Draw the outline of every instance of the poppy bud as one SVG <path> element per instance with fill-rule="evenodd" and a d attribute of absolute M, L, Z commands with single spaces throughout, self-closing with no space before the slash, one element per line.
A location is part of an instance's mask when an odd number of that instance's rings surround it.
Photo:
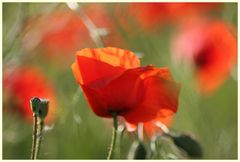
<path fill-rule="evenodd" d="M 30 102 L 31 108 L 33 112 L 34 116 L 38 116 L 39 118 L 43 119 L 47 116 L 48 110 L 49 100 L 36 97 L 35 97 L 31 99 Z"/>
<path fill-rule="evenodd" d="M 203 153 L 202 149 L 199 142 L 191 137 L 191 136 L 185 134 L 181 134 L 176 136 L 171 136 L 171 138 L 172 138 L 175 145 L 179 148 L 183 150 L 187 153 L 187 155 L 193 158 L 198 158 L 202 157 Z"/>
<path fill-rule="evenodd" d="M 43 119 L 47 116 L 49 107 L 49 100 L 47 99 L 41 99 L 41 101 L 39 107 L 39 116 L 42 120 Z"/>
<path fill-rule="evenodd" d="M 30 101 L 31 108 L 34 115 L 34 116 L 38 116 L 39 114 L 38 115 L 39 111 L 39 104 L 41 101 L 39 98 L 35 97 L 33 97 Z"/>
<path fill-rule="evenodd" d="M 144 145 L 141 141 L 134 141 L 132 145 L 128 155 L 128 159 L 146 159 L 147 153 L 147 151 Z"/>

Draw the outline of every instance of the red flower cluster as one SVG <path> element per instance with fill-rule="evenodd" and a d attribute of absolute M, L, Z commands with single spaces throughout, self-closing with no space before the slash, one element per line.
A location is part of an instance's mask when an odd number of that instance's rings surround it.
<path fill-rule="evenodd" d="M 237 39 L 226 24 L 220 21 L 209 21 L 211 22 L 197 20 L 183 25 L 178 35 L 174 38 L 173 47 L 173 58 L 177 61 L 184 59 L 195 66 L 196 76 L 198 82 L 199 90 L 204 93 L 208 93 L 213 91 L 220 86 L 229 75 L 234 64 L 235 66 L 237 55 Z"/>
<path fill-rule="evenodd" d="M 39 70 L 29 67 L 25 67 L 11 72 L 5 72 L 3 78 L 3 85 L 5 96 L 4 94 L 5 98 L 7 95 L 6 108 L 8 111 L 12 110 L 19 113 L 26 119 L 31 122 L 33 118 L 33 114 L 30 107 L 30 100 L 34 97 L 47 98 L 50 100 L 49 107 L 49 111 L 46 120 L 47 123 L 51 122 L 54 119 L 56 111 L 56 100 L 54 91 L 52 87 L 44 76 Z"/>
<path fill-rule="evenodd" d="M 164 117 L 172 115 L 177 111 L 180 86 L 172 78 L 168 68 L 157 68 L 151 65 L 143 67 L 140 67 L 140 61 L 133 52 L 117 48 L 107 47 L 108 48 L 90 49 L 84 49 L 76 53 L 76 61 L 72 64 L 72 68 L 75 78 L 82 88 L 90 106 L 96 115 L 103 117 L 112 117 L 113 112 L 120 116 L 124 117 L 128 122 L 135 125 L 141 122 L 146 122 L 154 119 L 159 116 Z"/>
<path fill-rule="evenodd" d="M 79 13 L 68 10 L 59 10 L 47 15 L 42 15 L 38 17 L 33 17 L 26 26 L 25 28 L 28 33 L 24 39 L 24 45 L 26 49 L 31 48 L 35 41 L 35 46 L 39 45 L 40 48 L 44 50 L 44 54 L 51 56 L 55 56 L 64 55 L 69 56 L 67 57 L 63 57 L 64 59 L 71 58 L 70 56 L 74 51 L 87 45 L 96 46 L 90 36 L 92 34 L 85 25 L 84 20 Z M 98 4 L 92 5 L 85 5 L 80 8 L 96 26 L 99 29 L 106 29 L 107 36 L 102 35 L 102 40 L 106 44 L 112 44 L 116 43 L 121 44 L 120 37 L 116 32 L 110 19 L 102 5 Z"/>
<path fill-rule="evenodd" d="M 147 29 L 152 29 L 162 24 L 162 23 L 171 22 L 169 23 L 174 22 L 181 20 L 204 13 L 207 11 L 214 9 L 218 9 L 221 7 L 221 3 L 130 3 L 129 6 L 129 10 L 130 14 L 136 18 L 141 25 L 142 26 Z"/>

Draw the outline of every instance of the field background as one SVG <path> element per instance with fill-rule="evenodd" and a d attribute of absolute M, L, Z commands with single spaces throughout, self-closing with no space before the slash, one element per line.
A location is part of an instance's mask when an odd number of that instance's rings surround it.
<path fill-rule="evenodd" d="M 52 129 L 45 132 L 40 153 L 40 159 L 106 159 L 108 149 L 111 139 L 111 120 L 98 117 L 90 110 L 86 101 L 74 78 L 70 67 L 74 60 L 74 54 L 69 54 L 69 58 L 65 61 L 59 56 L 50 61 L 50 58 L 43 56 L 39 48 L 27 52 L 23 50 L 23 38 L 27 31 L 23 31 L 27 18 L 42 14 L 46 15 L 57 10 L 69 10 L 65 3 L 3 3 L 3 71 L 9 68 L 14 68 L 13 64 L 17 62 L 19 66 L 24 65 L 33 65 L 41 69 L 50 81 L 56 90 L 58 105 L 58 109 L 57 116 Z M 182 84 L 178 111 L 175 116 L 173 124 L 170 128 L 173 130 L 189 133 L 196 137 L 202 145 L 204 153 L 203 159 L 237 159 L 237 153 L 237 64 L 234 68 L 232 74 L 218 90 L 210 96 L 204 96 L 197 93 L 190 85 L 190 81 L 192 77 L 188 69 L 174 66 L 171 60 L 170 41 L 174 31 L 174 25 L 162 25 L 161 28 L 151 32 L 147 32 L 137 27 L 132 29 L 136 32 L 134 33 L 125 30 L 117 28 L 118 33 L 122 36 L 125 44 L 118 46 L 142 54 L 141 63 L 143 65 L 153 64 L 158 67 L 167 66 L 170 68 L 175 80 Z M 31 141 L 32 125 L 24 120 L 19 114 L 3 111 L 2 136 L 3 159 L 29 159 L 31 150 Z M 237 3 L 226 3 L 220 11 L 209 14 L 209 17 L 214 17 L 232 24 L 237 28 Z M 128 134 L 124 134 L 122 143 L 121 154 L 114 157 L 125 159 L 133 139 Z M 108 3 L 110 4 L 102 4 L 113 20 L 117 21 L 119 17 L 114 17 L 114 14 L 110 14 L 115 8 L 116 4 Z M 84 45 L 84 47 L 96 47 L 94 43 Z M 92 4 L 80 4 L 84 7 Z M 3 90 L 3 99 L 6 94 Z M 107 46 L 114 46 L 108 43 Z M 170 151 L 169 152 L 174 155 L 174 152 Z M 6 105 L 4 103 L 3 110 Z"/>

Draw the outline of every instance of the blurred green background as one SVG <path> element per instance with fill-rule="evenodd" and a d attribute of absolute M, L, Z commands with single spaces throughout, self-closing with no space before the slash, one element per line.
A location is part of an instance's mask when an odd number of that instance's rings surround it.
<path fill-rule="evenodd" d="M 111 139 L 111 130 L 112 124 L 110 119 L 103 119 L 95 115 L 90 109 L 79 87 L 75 81 L 70 67 L 74 60 L 74 53 L 67 55 L 70 58 L 61 60 L 61 56 L 54 57 L 53 61 L 49 61 L 51 58 L 43 54 L 41 47 L 37 47 L 30 50 L 25 50 L 23 38 L 32 29 L 26 28 L 26 24 L 30 22 L 34 22 L 34 18 L 40 15 L 48 15 L 56 11 L 66 11 L 70 10 L 65 3 L 3 3 L 3 71 L 10 68 L 17 68 L 23 65 L 29 65 L 39 67 L 54 86 L 57 95 L 58 109 L 56 120 L 44 134 L 40 154 L 40 159 L 106 159 L 108 149 Z M 203 159 L 237 159 L 237 153 L 237 64 L 232 73 L 233 73 L 217 91 L 210 96 L 203 96 L 199 94 L 189 85 L 192 77 L 188 70 L 174 66 L 171 59 L 170 48 L 171 37 L 174 33 L 175 27 L 173 24 L 166 24 L 152 31 L 146 31 L 133 23 L 131 31 L 119 25 L 120 17 L 115 16 L 116 6 L 125 6 L 128 4 L 107 3 L 98 4 L 103 6 L 110 20 L 114 21 L 115 32 L 120 35 L 124 43 L 118 46 L 107 41 L 106 46 L 115 46 L 123 48 L 142 54 L 141 65 L 153 64 L 158 67 L 165 66 L 169 67 L 175 80 L 181 83 L 182 87 L 180 95 L 178 111 L 175 116 L 171 129 L 192 134 L 202 145 L 204 153 Z M 32 125 L 24 120 L 19 114 L 3 111 L 3 159 L 29 159 L 31 151 Z M 237 3 L 225 3 L 220 10 L 210 12 L 206 16 L 210 18 L 217 18 L 233 25 L 237 28 Z M 115 155 L 114 158 L 126 159 L 130 146 L 133 141 L 133 137 L 128 134 L 124 134 L 121 146 L 121 155 Z M 78 48 L 91 47 L 96 47 L 94 41 Z M 83 9 L 94 4 L 79 3 Z M 171 148 L 166 151 L 174 155 L 175 149 Z M 7 103 L 3 103 L 3 109 Z M 31 40 L 36 38 L 32 35 Z M 3 99 L 5 96 L 5 92 L 3 92 Z"/>

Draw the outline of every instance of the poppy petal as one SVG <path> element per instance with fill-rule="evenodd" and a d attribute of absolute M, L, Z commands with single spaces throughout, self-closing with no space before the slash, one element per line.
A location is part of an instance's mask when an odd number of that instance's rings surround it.
<path fill-rule="evenodd" d="M 119 115 L 123 114 L 127 112 L 137 105 L 138 102 L 142 99 L 144 91 L 140 88 L 143 86 L 143 82 L 140 78 L 140 76 L 147 70 L 143 68 L 134 68 L 136 69 L 131 69 L 127 70 L 115 79 L 114 79 L 106 85 L 103 87 L 98 88 L 97 91 L 102 95 L 104 100 L 107 101 L 107 106 L 109 111 L 114 112 L 118 112 Z"/>
<path fill-rule="evenodd" d="M 77 56 L 84 56 L 90 58 L 95 59 L 99 61 L 103 62 L 116 67 L 120 66 L 126 69 L 139 67 L 140 65 L 140 61 L 133 52 L 126 50 L 121 49 L 112 47 L 105 47 L 107 48 L 103 48 L 91 49 L 87 48 L 77 52 Z"/>
<path fill-rule="evenodd" d="M 106 63 L 99 61 L 98 60 L 83 56 L 77 56 L 77 61 L 78 67 L 80 74 L 78 73 L 74 75 L 77 75 L 79 80 L 80 84 L 87 84 L 95 81 L 102 78 L 105 78 L 109 76 L 109 77 L 122 72 L 124 71 L 124 69 L 120 67 L 114 67 Z M 74 64 L 73 66 L 75 66 Z"/>
<path fill-rule="evenodd" d="M 105 79 L 101 79 L 97 80 L 96 81 L 89 84 L 84 84 L 86 85 L 82 86 L 87 97 L 89 102 L 94 102 L 91 106 L 93 111 L 100 116 L 102 115 L 99 114 L 104 114 L 102 116 L 107 117 L 111 116 L 112 111 L 113 112 L 117 112 L 118 115 L 122 115 L 132 110 L 131 109 L 137 106 L 138 102 L 142 100 L 144 89 L 142 89 L 143 85 L 142 79 L 139 77 L 144 73 L 145 73 L 147 69 L 145 68 L 140 68 L 142 67 L 138 68 L 126 70 L 122 73 L 118 75 L 112 76 L 107 78 L 108 80 L 109 81 L 105 81 Z M 104 102 L 104 104 L 100 103 L 97 104 L 98 101 Z M 102 113 L 97 112 L 102 111 Z"/>
<path fill-rule="evenodd" d="M 172 122 L 172 120 L 173 116 L 169 116 L 163 117 L 161 116 L 162 115 L 158 116 L 154 119 L 150 121 L 146 122 L 143 123 L 144 131 L 146 133 L 147 137 L 151 138 L 154 134 L 163 132 L 162 128 L 158 126 L 159 122 L 162 124 L 166 125 L 164 126 L 169 126 Z M 136 131 L 137 127 L 137 124 L 133 124 L 126 121 L 125 123 L 127 131 L 130 132 Z"/>
<path fill-rule="evenodd" d="M 75 62 L 74 62 L 71 67 L 72 70 L 76 81 L 79 83 L 83 82 L 82 81 L 82 77 L 78 67 L 78 64 Z"/>
<path fill-rule="evenodd" d="M 128 132 L 132 132 L 136 130 L 137 129 L 137 125 L 129 123 L 130 122 L 125 122 L 126 128 Z"/>
<path fill-rule="evenodd" d="M 90 106 L 90 107 L 95 114 L 99 116 L 106 117 L 111 117 L 111 114 L 107 111 L 106 107 L 106 103 L 100 94 L 95 90 L 84 85 L 81 85 L 82 88 L 84 92 L 84 94 L 87 99 Z"/>
<path fill-rule="evenodd" d="M 89 83 L 104 77 L 111 76 L 115 74 L 123 72 L 125 69 L 138 67 L 140 64 L 139 60 L 133 53 L 129 51 L 111 47 L 107 47 L 109 48 L 93 49 L 89 49 L 87 48 L 77 52 L 76 54 L 77 56 L 77 61 L 79 72 L 75 69 L 77 69 L 76 65 L 72 64 L 73 72 L 77 71 L 76 72 L 75 77 L 77 76 L 77 80 L 80 84 Z"/>
<path fill-rule="evenodd" d="M 170 72 L 165 68 L 163 69 L 164 75 L 161 75 L 161 69 L 154 69 L 154 71 L 159 71 L 158 75 L 150 76 L 144 78 L 144 85 L 145 93 L 142 102 L 132 111 L 124 116 L 128 122 L 135 124 L 141 121 L 141 122 L 145 122 L 155 118 L 159 115 L 165 117 L 163 116 L 168 116 L 174 114 L 177 110 L 178 102 L 178 98 L 180 89 L 180 85 L 174 82 L 175 81 L 170 81 L 168 77 L 170 76 Z M 167 70 L 169 74 L 167 76 L 166 80 L 164 76 L 165 75 L 166 75 Z"/>
<path fill-rule="evenodd" d="M 163 130 L 162 130 L 163 128 L 161 128 L 156 124 L 160 122 L 160 123 L 166 125 L 164 126 L 169 126 L 171 124 L 172 120 L 172 118 L 173 116 L 162 117 L 161 115 L 159 116 L 155 119 L 149 122 L 145 122 L 144 124 L 144 128 L 145 132 L 148 137 L 152 137 L 154 134 L 163 132 Z"/>

